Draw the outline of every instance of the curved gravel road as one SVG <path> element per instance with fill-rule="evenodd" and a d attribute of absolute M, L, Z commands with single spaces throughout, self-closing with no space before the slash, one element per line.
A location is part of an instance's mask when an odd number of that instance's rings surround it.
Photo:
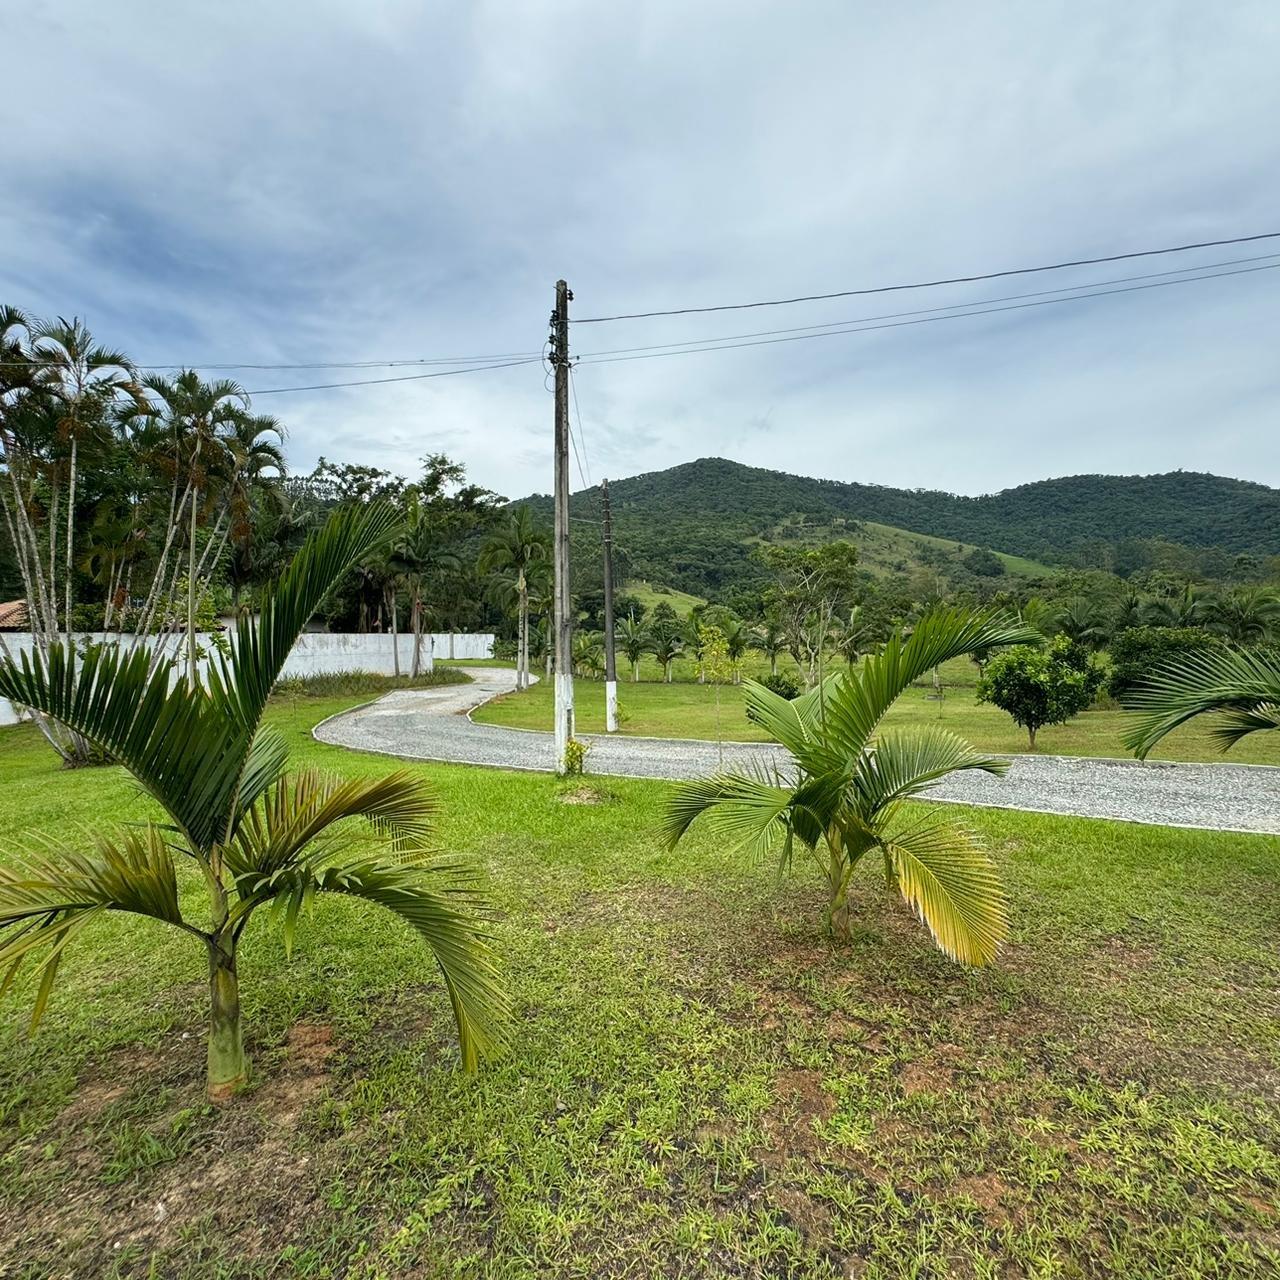
<path fill-rule="evenodd" d="M 959 774 L 931 789 L 932 800 L 1172 826 L 1280 834 L 1280 768 L 1221 764 L 1138 763 L 1124 760 L 1019 755 L 1003 780 L 981 773 Z M 463 668 L 474 683 L 433 689 L 397 691 L 320 723 L 312 733 L 320 741 L 349 748 L 408 758 L 550 772 L 555 764 L 552 734 L 473 723 L 467 714 L 486 700 L 514 689 L 514 672 L 506 668 Z M 766 744 L 725 743 L 722 756 L 715 742 L 618 736 L 582 735 L 591 744 L 587 765 L 590 773 L 682 780 L 743 763 L 785 763 L 790 757 L 781 748 Z"/>

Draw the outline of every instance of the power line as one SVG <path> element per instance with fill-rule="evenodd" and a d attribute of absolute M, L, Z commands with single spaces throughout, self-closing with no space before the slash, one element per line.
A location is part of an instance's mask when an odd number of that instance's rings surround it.
<path fill-rule="evenodd" d="M 870 332 L 1072 302 L 1093 298 L 1167 287 L 1280 268 L 1280 262 L 1236 270 L 1097 291 L 1000 306 L 979 306 L 969 310 L 898 320 L 888 323 L 862 324 L 815 333 L 803 333 L 785 337 L 774 337 L 742 342 L 732 341 L 710 346 L 698 346 L 675 350 L 659 350 L 644 354 L 621 355 L 598 358 L 583 357 L 579 363 L 587 365 L 654 359 L 808 340 L 845 334 Z"/>
<path fill-rule="evenodd" d="M 1147 257 L 1280 238 L 1280 231 L 1223 239 L 1089 258 L 1084 258 L 1041 265 L 903 284 L 863 288 L 741 303 L 686 307 L 573 319 L 572 323 L 577 325 L 678 315 L 750 309 L 850 297 L 977 282 L 981 281 Z"/>
<path fill-rule="evenodd" d="M 395 377 L 298 386 L 271 388 L 248 391 L 244 393 L 250 397 L 270 394 L 322 390 L 412 381 L 452 376 L 489 370 L 515 367 L 538 363 L 541 357 L 534 357 L 529 359 L 517 360 L 501 363 L 437 371 L 429 373 L 399 376 Z"/>
<path fill-rule="evenodd" d="M 1207 272 L 1216 268 L 1270 261 L 1279 258 L 1280 254 L 1273 253 L 1203 264 L 1197 266 L 1082 283 L 1078 285 L 979 299 L 936 307 L 878 314 L 813 325 L 722 335 L 707 338 L 581 353 L 580 359 L 689 347 L 700 347 L 708 344 L 784 334 L 812 333 L 854 325 L 921 315 L 930 315 L 991 304 L 1101 288 L 1112 285 L 1182 276 L 1199 271 Z"/>
<path fill-rule="evenodd" d="M 227 363 L 179 362 L 161 363 L 133 362 L 136 369 L 145 372 L 167 370 L 212 370 L 225 371 L 242 369 L 255 370 L 370 369 L 408 366 L 471 365 L 507 360 L 536 360 L 540 354 L 535 351 L 515 353 L 496 353 L 481 356 L 455 357 L 411 358 L 383 360 L 292 363 Z M 58 367 L 59 361 L 33 359 L 17 361 L 0 362 L 0 367 Z"/>
<path fill-rule="evenodd" d="M 582 455 L 585 460 L 587 453 L 585 436 L 576 389 L 576 382 L 573 376 L 572 363 L 569 369 L 569 384 L 574 412 L 577 422 L 577 436 L 581 441 Z M 580 461 L 579 470 L 584 482 L 584 486 L 591 488 L 589 477 L 590 473 L 589 459 L 587 460 L 585 475 Z M 577 455 L 577 447 L 575 443 L 575 458 Z M 571 442 L 574 434 L 570 432 Z"/>

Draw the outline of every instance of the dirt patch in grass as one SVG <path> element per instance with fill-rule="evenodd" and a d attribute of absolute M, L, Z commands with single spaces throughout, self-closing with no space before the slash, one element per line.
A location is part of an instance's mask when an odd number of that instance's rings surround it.
<path fill-rule="evenodd" d="M 191 1234 L 235 1232 L 237 1257 L 246 1261 L 269 1253 L 294 1234 L 308 1214 L 322 1210 L 323 1161 L 295 1140 L 302 1115 L 330 1088 L 330 1060 L 339 1048 L 328 1025 L 304 1021 L 295 1025 L 278 1055 L 260 1050 L 262 1082 L 224 1107 L 210 1107 L 203 1099 L 203 1037 L 192 1031 L 171 1038 L 155 1055 L 115 1054 L 87 1077 L 55 1123 L 39 1137 L 50 1152 L 48 1175 L 62 1194 L 27 1197 L 7 1221 L 7 1256 L 45 1259 L 57 1275 L 105 1275 L 128 1260 L 187 1248 Z"/>

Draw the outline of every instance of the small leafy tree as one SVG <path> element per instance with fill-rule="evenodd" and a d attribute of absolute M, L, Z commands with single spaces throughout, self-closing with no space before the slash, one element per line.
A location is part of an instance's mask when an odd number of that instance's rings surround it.
<path fill-rule="evenodd" d="M 1194 655 L 1221 651 L 1224 646 L 1222 641 L 1203 628 L 1142 626 L 1125 629 L 1113 639 L 1110 645 L 1111 664 L 1107 687 L 1111 696 L 1122 702 L 1136 689 L 1146 683 L 1156 671 Z"/>
<path fill-rule="evenodd" d="M 771 609 L 776 612 L 788 645 L 806 675 L 807 684 L 812 685 L 820 678 L 822 658 L 836 617 L 850 605 L 857 582 L 857 548 L 849 542 L 837 541 L 818 547 L 767 546 L 761 550 L 760 556 L 776 580 L 771 589 Z"/>
<path fill-rule="evenodd" d="M 1044 726 L 1063 723 L 1090 705 L 1101 682 L 1102 674 L 1079 644 L 1060 635 L 1045 649 L 1023 645 L 1006 650 L 990 660 L 977 689 L 979 702 L 991 702 L 1011 715 L 1015 723 L 1028 730 L 1030 750 L 1035 750 L 1037 731 Z"/>

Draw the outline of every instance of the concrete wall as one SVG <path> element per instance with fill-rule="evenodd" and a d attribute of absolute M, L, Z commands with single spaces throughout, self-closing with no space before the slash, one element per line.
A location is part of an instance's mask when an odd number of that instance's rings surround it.
<path fill-rule="evenodd" d="M 284 665 L 283 676 L 304 676 L 356 671 L 388 675 L 394 674 L 393 638 L 388 634 L 303 633 L 299 638 Z M 423 636 L 421 666 L 430 670 L 434 659 L 485 659 L 493 656 L 494 635 L 490 633 L 437 633 Z M 30 634 L 5 633 L 3 639 L 18 662 L 22 653 L 31 651 L 33 644 Z M 412 665 L 413 638 L 410 634 L 396 637 L 402 674 L 407 674 Z M 17 715 L 9 702 L 0 697 L 0 726 L 16 723 Z M 171 636 L 166 639 L 165 647 L 173 657 L 182 649 L 183 636 Z M 103 640 L 102 633 L 86 636 L 78 635 L 75 640 Z M 125 645 L 132 644 L 132 637 L 125 636 Z M 149 637 L 144 642 L 149 645 L 155 642 Z"/>

